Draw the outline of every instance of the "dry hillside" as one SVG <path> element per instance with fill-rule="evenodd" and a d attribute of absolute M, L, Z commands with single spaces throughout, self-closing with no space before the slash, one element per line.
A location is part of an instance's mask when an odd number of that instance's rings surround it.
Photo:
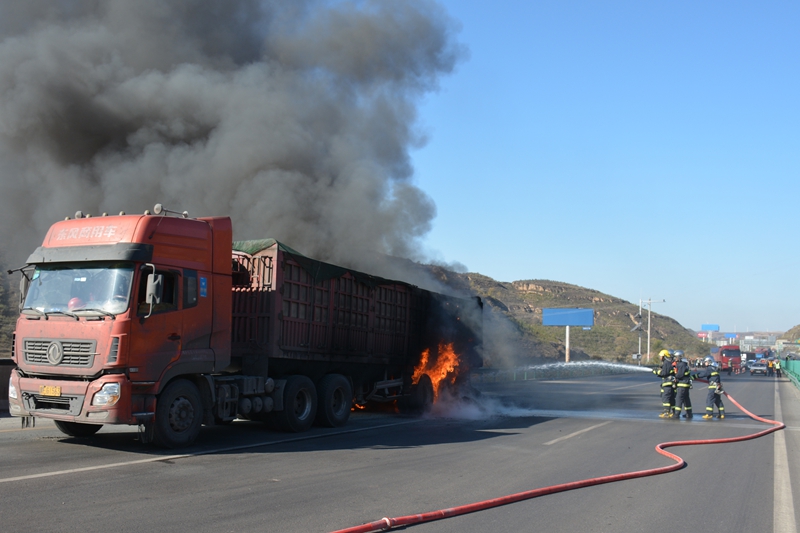
<path fill-rule="evenodd" d="M 524 280 L 512 282 L 499 282 L 484 275 L 472 273 L 458 274 L 442 269 L 434 269 L 438 278 L 449 285 L 482 296 L 486 311 L 486 355 L 488 364 L 523 364 L 541 359 L 564 359 L 565 327 L 542 327 L 542 309 L 569 307 L 594 309 L 595 325 L 589 332 L 577 327 L 570 328 L 570 341 L 571 359 L 583 359 L 587 358 L 631 362 L 631 355 L 638 351 L 639 333 L 631 332 L 639 305 L 589 289 L 565 283 L 545 280 Z M 653 313 L 651 319 L 651 352 L 656 353 L 664 347 L 684 350 L 690 357 L 706 355 L 708 348 L 693 333 L 668 316 Z M 646 337 L 647 316 L 645 311 L 641 350 L 646 353 Z"/>

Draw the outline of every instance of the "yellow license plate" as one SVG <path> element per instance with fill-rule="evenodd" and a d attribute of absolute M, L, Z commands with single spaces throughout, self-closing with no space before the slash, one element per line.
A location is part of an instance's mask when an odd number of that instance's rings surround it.
<path fill-rule="evenodd" d="M 42 385 L 44 386 L 40 386 L 40 395 L 44 396 L 59 397 L 61 396 L 61 386 L 46 386 Z"/>

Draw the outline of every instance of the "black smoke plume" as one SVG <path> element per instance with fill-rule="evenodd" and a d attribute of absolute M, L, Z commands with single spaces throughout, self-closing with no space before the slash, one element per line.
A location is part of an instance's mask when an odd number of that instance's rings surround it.
<path fill-rule="evenodd" d="M 353 250 L 418 259 L 417 239 L 428 231 L 436 209 L 431 199 L 411 182 L 410 151 L 426 142 L 417 121 L 417 103 L 465 54 L 455 37 L 457 26 L 437 4 L 423 0 L 382 1 L 128 0 L 11 0 L 0 3 L 0 230 L 7 264 L 19 266 L 40 242 L 48 226 L 80 209 L 89 213 L 140 213 L 158 203 L 193 216 L 232 215 L 236 239 L 274 237 L 315 258 L 359 268 Z"/>

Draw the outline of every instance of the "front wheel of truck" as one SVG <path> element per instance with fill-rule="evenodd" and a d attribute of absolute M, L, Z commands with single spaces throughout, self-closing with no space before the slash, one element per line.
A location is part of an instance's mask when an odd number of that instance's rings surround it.
<path fill-rule="evenodd" d="M 168 448 L 174 448 L 191 445 L 199 434 L 203 419 L 203 407 L 200 393 L 195 385 L 190 381 L 182 379 L 173 382 L 167 386 L 158 398 L 155 415 L 153 440 L 156 444 Z"/>
<path fill-rule="evenodd" d="M 300 375 L 288 376 L 284 389 L 283 404 L 283 410 L 275 413 L 279 425 L 282 430 L 297 433 L 307 431 L 311 426 L 315 419 L 317 408 L 317 394 L 314 384 L 308 377 Z"/>
<path fill-rule="evenodd" d="M 63 433 L 70 436 L 83 438 L 92 436 L 99 431 L 101 427 L 100 425 L 92 424 L 87 424 L 55 420 L 54 422 L 57 428 Z"/>

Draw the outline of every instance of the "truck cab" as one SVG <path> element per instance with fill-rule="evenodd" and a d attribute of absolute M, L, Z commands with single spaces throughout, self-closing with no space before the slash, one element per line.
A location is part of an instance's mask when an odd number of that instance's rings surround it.
<path fill-rule="evenodd" d="M 727 372 L 729 376 L 733 372 L 739 373 L 741 365 L 741 351 L 739 345 L 725 345 L 720 347 L 715 358 L 720 364 L 721 371 Z"/>
<path fill-rule="evenodd" d="M 156 397 L 179 375 L 208 373 L 227 366 L 230 360 L 230 263 L 231 223 L 228 217 L 198 219 L 149 215 L 87 217 L 81 215 L 56 223 L 50 228 L 42 245 L 29 257 L 21 286 L 23 295 L 11 354 L 17 366 L 10 378 L 9 407 L 11 415 L 53 418 L 61 431 L 78 437 L 93 434 L 104 424 L 153 424 L 156 414 Z M 176 401 L 171 415 L 179 417 L 186 402 Z M 180 434 L 169 436 L 180 445 Z"/>

